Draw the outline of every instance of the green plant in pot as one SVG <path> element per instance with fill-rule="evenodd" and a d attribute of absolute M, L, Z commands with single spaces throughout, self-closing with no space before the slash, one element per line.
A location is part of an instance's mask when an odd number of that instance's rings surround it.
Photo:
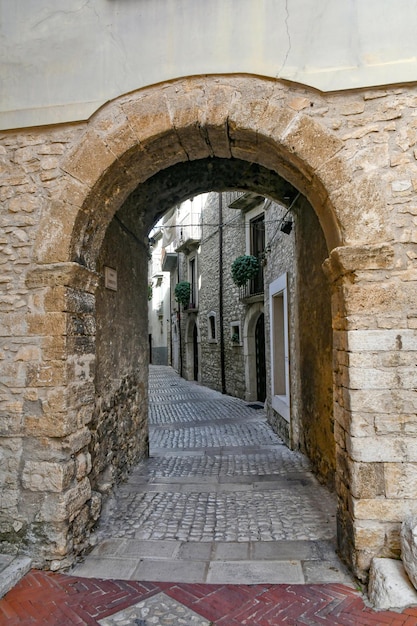
<path fill-rule="evenodd" d="M 253 279 L 257 274 L 259 270 L 260 265 L 258 260 L 255 256 L 251 255 L 241 255 L 234 260 L 231 267 L 232 275 L 233 282 L 239 287 L 241 287 L 247 283 L 247 281 Z"/>
<path fill-rule="evenodd" d="M 190 283 L 187 281 L 182 281 L 177 283 L 175 287 L 174 293 L 176 301 L 184 306 L 188 305 L 190 301 L 191 287 Z"/>

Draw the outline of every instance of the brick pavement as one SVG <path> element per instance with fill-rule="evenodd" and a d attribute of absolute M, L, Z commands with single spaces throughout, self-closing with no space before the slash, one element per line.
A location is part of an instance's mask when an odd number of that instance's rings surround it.
<path fill-rule="evenodd" d="M 406 609 L 401 613 L 390 611 L 377 612 L 366 606 L 359 592 L 341 584 L 315 585 L 219 585 L 164 583 L 86 579 L 61 574 L 32 571 L 23 578 L 18 585 L 0 601 L 0 626 L 85 626 L 116 624 L 123 626 L 156 626 L 166 624 L 173 626 L 181 624 L 176 613 L 171 610 L 168 615 L 157 617 L 157 609 L 170 604 L 162 599 L 167 596 L 206 621 L 197 621 L 189 619 L 183 622 L 186 626 L 210 624 L 218 626 L 392 626 L 417 626 L 417 608 Z M 145 601 L 155 598 L 153 606 Z"/>

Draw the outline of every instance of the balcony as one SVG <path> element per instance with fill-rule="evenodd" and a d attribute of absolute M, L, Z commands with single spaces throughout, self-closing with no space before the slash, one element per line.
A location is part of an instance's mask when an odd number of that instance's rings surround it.
<path fill-rule="evenodd" d="M 190 303 L 185 306 L 184 307 L 184 311 L 188 313 L 197 313 L 198 311 L 198 304 L 190 302 Z"/>
<path fill-rule="evenodd" d="M 168 252 L 163 247 L 161 257 L 161 267 L 162 271 L 167 272 L 171 272 L 176 269 L 177 265 L 177 260 L 178 258 L 176 252 Z"/>
<path fill-rule="evenodd" d="M 247 304 L 254 303 L 254 302 L 263 301 L 264 297 L 264 282 L 263 269 L 262 265 L 259 269 L 258 274 L 252 279 L 247 281 L 246 284 L 239 288 L 239 299 L 243 302 Z"/>
<path fill-rule="evenodd" d="M 184 218 L 183 224 L 178 224 L 178 236 L 174 242 L 174 248 L 176 252 L 181 252 L 188 254 L 198 248 L 201 240 L 201 234 L 200 215 L 190 214 Z"/>

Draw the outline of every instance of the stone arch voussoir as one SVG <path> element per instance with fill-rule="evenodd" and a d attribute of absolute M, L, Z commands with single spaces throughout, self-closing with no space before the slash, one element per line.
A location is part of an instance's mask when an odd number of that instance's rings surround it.
<path fill-rule="evenodd" d="M 136 186 L 156 173 L 177 163 L 214 156 L 222 158 L 236 157 L 275 170 L 308 197 L 317 212 L 325 234 L 329 250 L 344 244 L 367 243 L 384 240 L 386 236 L 379 217 L 385 210 L 384 197 L 376 182 L 367 176 L 355 181 L 349 165 L 343 156 L 343 142 L 322 123 L 304 113 L 295 111 L 285 104 L 292 88 L 270 80 L 247 76 L 188 78 L 138 91 L 106 104 L 92 117 L 63 164 L 64 176 L 60 194 L 45 219 L 57 221 L 54 234 L 41 241 L 38 253 L 40 262 L 67 261 L 76 247 L 77 229 L 93 215 L 103 231 L 115 212 Z M 65 214 L 63 225 L 57 218 Z M 362 210 L 366 204 L 371 210 Z"/>

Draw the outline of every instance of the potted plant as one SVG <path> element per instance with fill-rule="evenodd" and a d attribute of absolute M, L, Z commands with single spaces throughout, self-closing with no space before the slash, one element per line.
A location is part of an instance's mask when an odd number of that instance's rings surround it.
<path fill-rule="evenodd" d="M 177 283 L 174 290 L 175 300 L 184 306 L 188 305 L 190 301 L 191 287 L 190 283 L 187 281 L 182 281 Z"/>
<path fill-rule="evenodd" d="M 241 255 L 235 259 L 233 263 L 231 268 L 233 281 L 238 287 L 242 287 L 248 282 L 246 281 L 253 279 L 257 275 L 260 266 L 259 261 L 255 256 L 251 255 Z"/>

